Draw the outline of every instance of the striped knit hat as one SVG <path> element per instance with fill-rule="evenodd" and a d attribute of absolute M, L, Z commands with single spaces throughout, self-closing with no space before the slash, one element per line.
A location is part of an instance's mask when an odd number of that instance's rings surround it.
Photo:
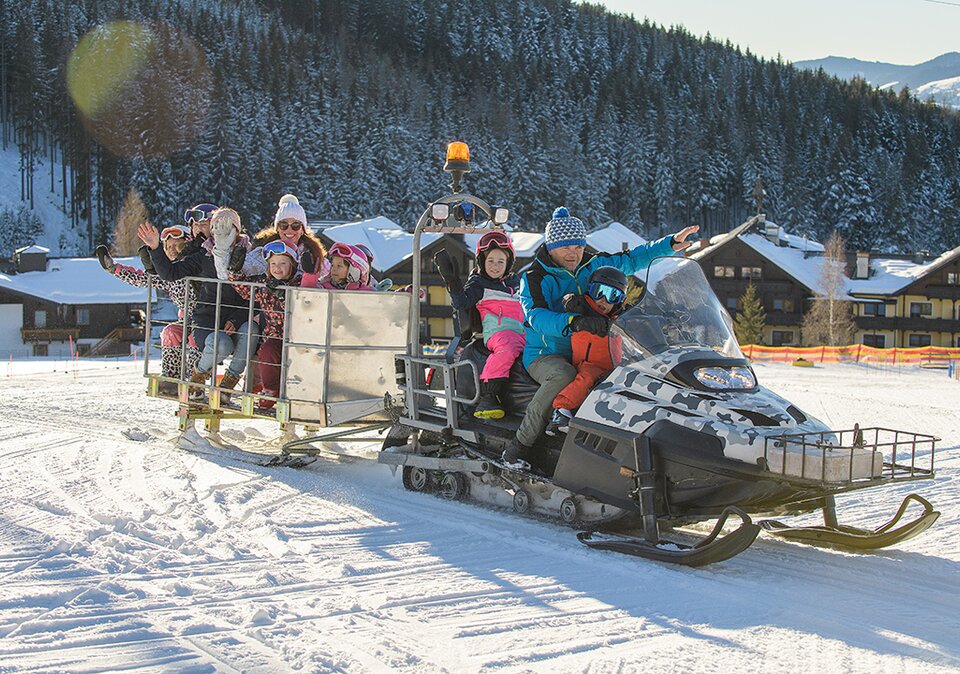
<path fill-rule="evenodd" d="M 552 219 L 547 223 L 545 231 L 545 243 L 548 251 L 559 247 L 570 246 L 586 246 L 586 228 L 583 222 L 578 218 L 571 216 L 566 207 L 559 207 L 554 211 Z"/>

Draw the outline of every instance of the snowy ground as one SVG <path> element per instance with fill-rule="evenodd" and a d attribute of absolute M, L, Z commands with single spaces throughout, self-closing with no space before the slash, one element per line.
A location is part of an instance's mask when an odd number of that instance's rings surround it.
<path fill-rule="evenodd" d="M 851 524 L 876 526 L 887 519 L 910 488 L 923 492 L 944 514 L 932 531 L 892 549 L 864 555 L 805 547 L 764 536 L 737 558 L 703 569 L 687 569 L 586 549 L 562 526 L 406 491 L 387 468 L 364 461 L 322 461 L 306 469 L 266 469 L 177 450 L 172 404 L 145 398 L 137 364 L 96 362 L 77 369 L 50 360 L 0 368 L 3 395 L 0 434 L 0 671 L 101 671 L 127 668 L 202 671 L 685 671 L 956 671 L 960 666 L 960 425 L 957 412 L 960 384 L 939 371 L 873 371 L 851 366 L 805 369 L 773 364 L 757 366 L 762 382 L 837 427 L 858 422 L 938 434 L 942 439 L 936 481 L 840 498 L 841 519 Z M 249 447 L 276 433 L 275 427 L 245 423 L 231 425 L 233 438 Z"/>

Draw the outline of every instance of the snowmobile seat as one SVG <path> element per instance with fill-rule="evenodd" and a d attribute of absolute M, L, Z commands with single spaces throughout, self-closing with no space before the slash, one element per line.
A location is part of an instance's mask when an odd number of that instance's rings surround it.
<path fill-rule="evenodd" d="M 514 363 L 510 371 L 509 381 L 501 398 L 501 402 L 508 413 L 522 416 L 528 404 L 539 387 L 538 383 L 532 379 L 523 366 L 520 357 Z M 468 360 L 475 364 L 478 372 L 482 371 L 485 362 L 490 353 L 483 343 L 482 337 L 477 336 L 464 347 L 457 360 L 461 361 Z M 458 368 L 455 383 L 455 388 L 457 395 L 470 398 L 475 394 L 475 382 L 471 371 Z"/>

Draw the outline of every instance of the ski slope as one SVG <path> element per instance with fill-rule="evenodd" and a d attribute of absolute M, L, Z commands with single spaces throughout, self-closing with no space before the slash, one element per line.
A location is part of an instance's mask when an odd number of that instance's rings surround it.
<path fill-rule="evenodd" d="M 872 527 L 884 523 L 911 488 L 927 496 L 944 515 L 931 531 L 898 547 L 864 555 L 807 547 L 762 535 L 752 548 L 731 560 L 701 569 L 682 568 L 587 549 L 563 526 L 407 491 L 387 468 L 365 460 L 322 460 L 303 470 L 262 468 L 177 449 L 173 404 L 145 398 L 139 364 L 84 361 L 77 370 L 63 363 L 36 361 L 0 367 L 3 396 L 0 437 L 0 671 L 112 671 L 127 669 L 244 672 L 442 672 L 519 671 L 523 672 L 956 671 L 960 666 L 960 414 L 960 384 L 939 371 L 757 365 L 760 381 L 834 426 L 880 425 L 942 436 L 936 480 L 840 497 L 841 522 Z M 279 433 L 274 425 L 226 422 L 224 437 L 247 448 L 267 443 Z M 360 450 L 372 458 L 375 444 Z"/>

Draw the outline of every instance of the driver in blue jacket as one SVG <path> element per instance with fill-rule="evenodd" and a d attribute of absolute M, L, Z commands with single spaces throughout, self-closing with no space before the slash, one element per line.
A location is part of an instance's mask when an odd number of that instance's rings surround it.
<path fill-rule="evenodd" d="M 675 234 L 621 253 L 585 255 L 586 227 L 579 218 L 571 216 L 567 208 L 561 207 L 555 210 L 545 229 L 545 241 L 530 268 L 521 277 L 520 298 L 523 309 L 526 342 L 523 353 L 523 363 L 529 374 L 540 386 L 527 408 L 515 438 L 503 453 L 504 462 L 528 467 L 532 447 L 549 420 L 556 395 L 575 378 L 577 371 L 572 364 L 571 333 L 584 330 L 602 336 L 609 330 L 609 319 L 593 316 L 583 316 L 563 311 L 563 296 L 570 293 L 582 294 L 588 285 L 591 274 L 600 266 L 612 266 L 629 275 L 643 271 L 654 258 L 672 255 L 693 245 L 694 241 L 686 241 L 687 237 L 699 230 L 697 226 L 688 227 Z"/>

